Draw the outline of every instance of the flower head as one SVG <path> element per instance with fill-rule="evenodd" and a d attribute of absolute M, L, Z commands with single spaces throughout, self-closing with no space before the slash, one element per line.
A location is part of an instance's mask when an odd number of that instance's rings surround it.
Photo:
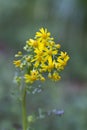
<path fill-rule="evenodd" d="M 42 28 L 41 27 L 40 32 L 36 32 L 36 38 L 38 38 L 40 40 L 45 40 L 50 39 L 50 32 L 47 32 L 47 29 Z"/>
<path fill-rule="evenodd" d="M 21 63 L 21 60 L 14 60 L 13 63 L 16 67 L 20 67 Z"/>
<path fill-rule="evenodd" d="M 28 82 L 32 83 L 37 80 L 38 80 L 39 76 L 39 75 L 38 71 L 34 70 L 30 71 L 30 74 L 25 74 L 24 76 L 26 84 L 27 83 L 30 83 Z"/>
<path fill-rule="evenodd" d="M 68 56 L 67 52 L 60 51 L 60 44 L 56 44 L 53 38 L 49 37 L 51 36 L 50 32 L 48 32 L 46 28 L 41 28 L 38 33 L 37 31 L 34 39 L 30 39 L 26 41 L 26 45 L 24 47 L 25 52 L 26 50 L 26 54 L 23 55 L 22 52 L 19 51 L 16 55 L 17 58 L 19 58 L 18 60 L 14 60 L 13 63 L 15 66 L 16 67 L 20 68 L 20 71 L 22 71 L 21 76 L 24 80 L 25 84 L 33 83 L 38 80 L 44 81 L 46 80 L 46 76 L 51 79 L 55 81 L 57 81 L 61 79 L 60 73 L 65 67 L 66 66 L 69 59 L 69 54 Z"/>

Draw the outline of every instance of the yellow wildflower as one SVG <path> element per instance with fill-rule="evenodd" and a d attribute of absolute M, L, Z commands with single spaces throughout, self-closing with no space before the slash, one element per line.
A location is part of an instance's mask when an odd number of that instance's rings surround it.
<path fill-rule="evenodd" d="M 42 66 L 41 66 L 43 71 L 46 71 L 51 72 L 51 71 L 54 67 L 54 61 L 52 61 L 52 57 L 50 56 L 48 59 L 47 63 L 46 64 L 42 64 Z"/>
<path fill-rule="evenodd" d="M 67 54 L 67 52 L 62 52 L 61 50 L 60 56 L 57 58 L 65 59 L 67 59 L 68 62 L 69 56 Z M 66 57 L 67 57 L 68 58 L 66 58 Z"/>
<path fill-rule="evenodd" d="M 36 40 L 30 39 L 27 41 L 26 42 L 27 44 L 32 47 L 37 47 L 38 46 L 38 42 Z"/>
<path fill-rule="evenodd" d="M 60 74 L 59 76 L 58 72 L 55 71 L 53 74 L 49 73 L 48 76 L 48 78 L 53 79 L 51 80 L 57 81 L 61 79 Z"/>
<path fill-rule="evenodd" d="M 41 81 L 45 81 L 45 78 L 43 77 L 40 78 Z"/>
<path fill-rule="evenodd" d="M 46 40 L 50 38 L 50 32 L 47 32 L 47 29 L 45 28 L 46 29 L 42 28 L 41 27 L 40 32 L 36 32 L 36 38 L 40 38 L 38 39 L 43 40 L 45 39 Z"/>
<path fill-rule="evenodd" d="M 57 68 L 59 70 L 63 70 L 65 66 L 66 66 L 69 59 L 69 57 L 66 52 L 61 52 L 60 55 L 59 57 L 58 55 L 57 62 L 55 62 L 55 68 Z"/>
<path fill-rule="evenodd" d="M 49 48 L 45 48 L 44 53 L 46 59 L 50 59 L 48 58 L 52 57 L 58 53 L 58 50 L 56 50 L 51 47 L 48 49 Z"/>
<path fill-rule="evenodd" d="M 21 60 L 14 60 L 13 63 L 15 66 L 16 67 L 20 67 L 21 63 Z"/>
<path fill-rule="evenodd" d="M 45 81 L 45 78 L 41 75 L 40 74 L 40 79 L 41 81 Z"/>
<path fill-rule="evenodd" d="M 42 58 L 43 52 L 39 52 L 38 50 L 37 56 L 36 54 L 31 62 L 35 62 L 34 66 L 37 67 L 38 67 L 41 62 L 43 61 L 43 56 Z"/>
<path fill-rule="evenodd" d="M 43 49 L 44 51 L 44 46 L 43 45 L 39 45 L 39 47 L 37 49 L 36 47 L 34 51 L 35 55 L 32 60 L 31 62 L 35 62 L 34 66 L 37 67 L 38 67 L 40 63 L 44 62 L 44 53 Z"/>
<path fill-rule="evenodd" d="M 58 61 L 57 59 L 59 67 L 63 66 L 64 67 L 65 66 L 67 62 L 66 62 L 62 59 L 58 58 Z"/>
<path fill-rule="evenodd" d="M 61 79 L 61 78 L 57 72 L 54 72 L 52 76 L 52 79 L 55 81 L 57 81 Z"/>
<path fill-rule="evenodd" d="M 33 70 L 29 73 L 31 74 L 25 74 L 24 76 L 26 84 L 27 83 L 32 83 L 36 80 L 38 80 L 39 76 L 39 75 L 38 71 L 34 70 Z"/>
<path fill-rule="evenodd" d="M 59 44 L 55 44 L 55 47 L 58 49 L 60 49 L 61 45 Z"/>
<path fill-rule="evenodd" d="M 67 52 L 59 51 L 60 47 L 61 47 L 60 44 L 56 44 L 54 41 L 54 39 L 50 37 L 50 32 L 48 32 L 46 28 L 41 28 L 38 33 L 37 31 L 34 39 L 30 39 L 26 41 L 26 46 L 25 44 L 24 49 L 27 53 L 26 55 L 22 55 L 22 52 L 19 51 L 17 55 L 16 53 L 16 57 L 20 57 L 20 59 L 18 60 L 13 61 L 13 64 L 15 64 L 15 66 L 20 68 L 23 73 L 22 73 L 24 77 L 25 81 L 25 83 L 33 83 L 37 80 L 39 80 L 43 81 L 47 78 L 45 78 L 46 74 L 47 74 L 48 78 L 52 79 L 56 81 L 60 79 L 61 78 L 59 74 L 60 71 L 64 69 L 67 64 L 68 60 L 69 60 L 69 56 L 68 56 Z M 44 74 L 45 76 L 43 76 Z"/>
<path fill-rule="evenodd" d="M 64 58 L 64 61 L 67 62 L 70 58 L 67 54 Z"/>

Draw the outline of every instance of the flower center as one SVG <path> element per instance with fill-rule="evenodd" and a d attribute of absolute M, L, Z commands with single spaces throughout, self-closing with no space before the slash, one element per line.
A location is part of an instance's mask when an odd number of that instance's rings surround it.
<path fill-rule="evenodd" d="M 52 55 L 52 50 L 49 50 L 48 53 L 48 55 Z"/>
<path fill-rule="evenodd" d="M 45 40 L 47 38 L 47 34 L 43 33 L 45 34 L 42 34 L 42 36 Z"/>

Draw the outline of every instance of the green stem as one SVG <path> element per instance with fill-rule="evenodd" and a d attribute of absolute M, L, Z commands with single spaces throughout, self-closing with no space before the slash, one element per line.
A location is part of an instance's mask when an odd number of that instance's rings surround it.
<path fill-rule="evenodd" d="M 27 130 L 27 118 L 26 105 L 26 89 L 25 87 L 23 91 L 22 104 L 22 116 L 23 126 L 23 130 Z"/>

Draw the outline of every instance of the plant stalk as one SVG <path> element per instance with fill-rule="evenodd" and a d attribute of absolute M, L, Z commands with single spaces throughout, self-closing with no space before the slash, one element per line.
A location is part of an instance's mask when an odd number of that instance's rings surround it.
<path fill-rule="evenodd" d="M 26 89 L 25 87 L 23 91 L 22 102 L 22 120 L 23 126 L 23 130 L 27 130 L 27 118 L 26 105 Z"/>

